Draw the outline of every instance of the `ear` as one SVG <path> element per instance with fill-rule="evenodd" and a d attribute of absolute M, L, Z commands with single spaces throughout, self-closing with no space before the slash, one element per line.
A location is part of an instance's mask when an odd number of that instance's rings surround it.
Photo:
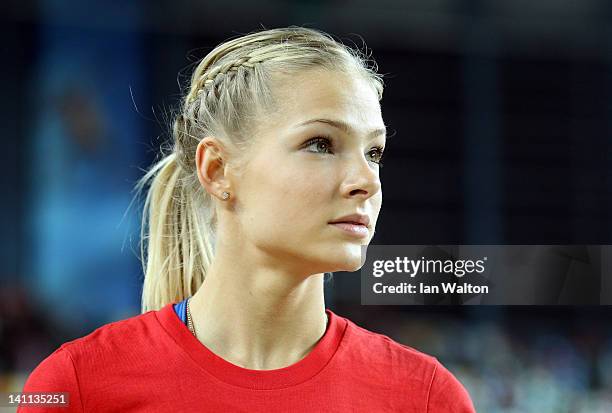
<path fill-rule="evenodd" d="M 229 189 L 229 183 L 225 173 L 224 152 L 223 146 L 218 139 L 212 136 L 207 136 L 201 140 L 197 146 L 195 160 L 198 179 L 208 193 L 221 199 L 222 193 Z"/>

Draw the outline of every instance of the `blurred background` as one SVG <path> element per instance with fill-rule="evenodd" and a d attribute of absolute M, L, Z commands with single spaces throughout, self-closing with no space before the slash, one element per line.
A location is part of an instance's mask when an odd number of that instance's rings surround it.
<path fill-rule="evenodd" d="M 381 172 L 385 196 L 374 244 L 612 244 L 612 3 L 603 0 L 477 1 L 426 0 L 336 1 L 307 0 L 117 2 L 5 1 L 1 15 L 3 74 L 0 124 L 4 142 L 0 157 L 5 183 L 0 206 L 1 243 L 0 296 L 0 391 L 19 391 L 31 370 L 57 347 L 104 324 L 139 314 L 142 276 L 138 255 L 139 207 L 131 204 L 133 186 L 167 137 L 170 110 L 179 100 L 178 79 L 186 80 L 192 64 L 225 39 L 259 29 L 298 25 L 321 29 L 360 49 L 365 41 L 387 82 L 381 109 L 391 134 Z M 336 273 L 326 287 L 327 307 L 359 324 L 437 357 L 466 385 L 479 412 L 612 412 L 612 309 L 606 306 L 453 306 L 361 306 L 358 273 Z"/>

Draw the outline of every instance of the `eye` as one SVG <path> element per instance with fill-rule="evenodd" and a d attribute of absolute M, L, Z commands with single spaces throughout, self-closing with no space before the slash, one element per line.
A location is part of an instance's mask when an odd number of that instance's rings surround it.
<path fill-rule="evenodd" d="M 331 146 L 331 141 L 329 138 L 325 137 L 318 137 L 311 139 L 304 144 L 304 147 L 308 148 L 310 147 L 314 147 L 319 149 L 324 147 L 325 152 L 329 153 L 329 149 Z M 320 152 L 317 150 L 313 151 L 308 151 L 311 152 Z"/>
<path fill-rule="evenodd" d="M 373 156 L 374 160 L 372 161 L 378 164 L 382 167 L 382 163 L 381 161 L 383 156 L 384 150 L 383 146 L 378 146 L 369 151 L 370 154 L 374 154 Z"/>
<path fill-rule="evenodd" d="M 304 144 L 304 147 L 307 148 L 313 147 L 318 149 L 313 151 L 308 151 L 315 153 L 331 153 L 330 149 L 332 146 L 332 142 L 330 137 L 319 136 L 309 140 Z M 373 148 L 368 152 L 373 158 L 372 162 L 377 163 L 381 168 L 383 164 L 381 162 L 384 151 L 384 147 L 378 146 Z"/>

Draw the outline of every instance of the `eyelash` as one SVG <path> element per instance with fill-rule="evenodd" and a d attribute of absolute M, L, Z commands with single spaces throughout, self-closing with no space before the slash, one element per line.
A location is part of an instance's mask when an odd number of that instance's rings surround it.
<path fill-rule="evenodd" d="M 319 137 L 314 138 L 307 141 L 304 145 L 304 147 L 308 147 L 316 143 L 325 143 L 331 146 L 332 144 L 332 139 L 328 137 L 323 136 L 319 136 Z M 384 150 L 382 146 L 375 146 L 377 147 L 373 147 L 371 151 L 374 150 L 378 151 L 379 155 L 378 157 L 378 161 L 372 161 L 375 163 L 379 165 L 379 167 L 382 167 L 383 165 L 381 161 L 383 156 Z"/>

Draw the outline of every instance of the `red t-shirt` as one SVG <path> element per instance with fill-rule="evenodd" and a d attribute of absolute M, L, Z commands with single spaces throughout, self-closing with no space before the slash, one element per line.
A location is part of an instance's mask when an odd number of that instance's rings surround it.
<path fill-rule="evenodd" d="M 18 412 L 187 412 L 367 412 L 469 413 L 475 412 L 468 393 L 456 378 L 434 358 L 398 343 L 386 336 L 368 331 L 328 310 L 329 322 L 326 332 L 313 349 L 305 358 L 287 367 L 273 370 L 249 370 L 230 363 L 216 355 L 195 338 L 174 311 L 171 303 L 161 309 L 102 326 L 86 336 L 66 343 L 41 362 L 29 377 L 24 387 L 24 392 L 70 392 L 70 408 L 19 407 Z"/>

